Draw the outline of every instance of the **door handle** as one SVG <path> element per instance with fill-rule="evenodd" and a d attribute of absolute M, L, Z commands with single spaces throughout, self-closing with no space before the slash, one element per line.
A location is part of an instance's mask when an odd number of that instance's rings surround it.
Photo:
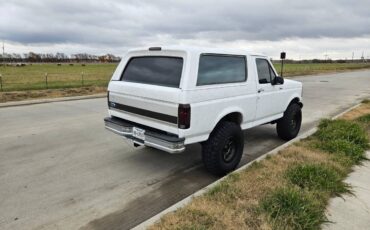
<path fill-rule="evenodd" d="M 265 91 L 263 90 L 265 89 L 261 88 L 260 89 L 259 88 L 257 92 L 260 93 Z"/>

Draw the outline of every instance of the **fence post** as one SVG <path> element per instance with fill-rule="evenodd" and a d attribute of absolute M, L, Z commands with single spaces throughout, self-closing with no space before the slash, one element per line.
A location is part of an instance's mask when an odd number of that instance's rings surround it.
<path fill-rule="evenodd" d="M 0 73 L 0 87 L 1 93 L 3 90 L 3 84 L 2 80 L 2 76 Z"/>
<path fill-rule="evenodd" d="M 48 89 L 48 73 L 45 73 L 45 79 L 46 89 Z"/>
<path fill-rule="evenodd" d="M 83 87 L 84 84 L 84 72 L 81 72 L 81 81 Z"/>

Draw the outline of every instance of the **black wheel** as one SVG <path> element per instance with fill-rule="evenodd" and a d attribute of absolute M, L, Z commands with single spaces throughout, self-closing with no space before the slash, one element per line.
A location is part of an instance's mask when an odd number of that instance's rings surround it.
<path fill-rule="evenodd" d="M 301 106 L 296 103 L 291 103 L 288 107 L 284 113 L 283 117 L 277 121 L 277 133 L 280 138 L 284 140 L 290 140 L 294 138 L 298 135 L 301 126 L 302 118 Z"/>
<path fill-rule="evenodd" d="M 224 175 L 234 170 L 238 165 L 242 156 L 243 152 L 244 142 L 244 138 L 243 133 L 239 125 L 232 122 L 221 122 L 212 132 L 208 140 L 203 143 L 202 150 L 202 156 L 203 162 L 207 170 L 213 174 L 220 176 Z"/>

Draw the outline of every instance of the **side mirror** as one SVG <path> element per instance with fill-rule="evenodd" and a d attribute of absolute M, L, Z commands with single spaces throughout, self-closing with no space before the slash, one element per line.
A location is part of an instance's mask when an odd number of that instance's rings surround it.
<path fill-rule="evenodd" d="M 285 52 L 281 52 L 280 57 L 280 59 L 284 60 L 286 57 L 286 53 Z"/>
<path fill-rule="evenodd" d="M 280 76 L 276 76 L 273 83 L 274 83 L 274 85 L 280 84 L 284 84 L 284 78 Z"/>

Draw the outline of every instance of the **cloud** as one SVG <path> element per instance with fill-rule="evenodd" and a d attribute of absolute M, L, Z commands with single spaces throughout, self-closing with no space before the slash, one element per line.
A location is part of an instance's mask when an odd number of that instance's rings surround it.
<path fill-rule="evenodd" d="M 269 44 L 285 41 L 341 39 L 345 40 L 365 38 L 370 37 L 370 2 L 365 0 L 351 1 L 342 0 L 310 1 L 279 0 L 259 1 L 230 0 L 226 1 L 208 0 L 181 0 L 177 1 L 165 0 L 148 1 L 130 0 L 123 1 L 117 0 L 94 1 L 90 0 L 81 1 L 33 0 L 26 1 L 14 0 L 0 0 L 0 38 L 12 43 L 14 47 L 71 47 L 73 52 L 77 47 L 104 52 L 104 50 L 125 49 L 135 46 L 141 46 L 149 44 L 162 44 L 166 41 L 172 44 L 189 43 L 195 43 L 212 45 L 227 44 L 256 44 L 262 42 Z M 367 48 L 361 46 L 357 48 Z"/>

